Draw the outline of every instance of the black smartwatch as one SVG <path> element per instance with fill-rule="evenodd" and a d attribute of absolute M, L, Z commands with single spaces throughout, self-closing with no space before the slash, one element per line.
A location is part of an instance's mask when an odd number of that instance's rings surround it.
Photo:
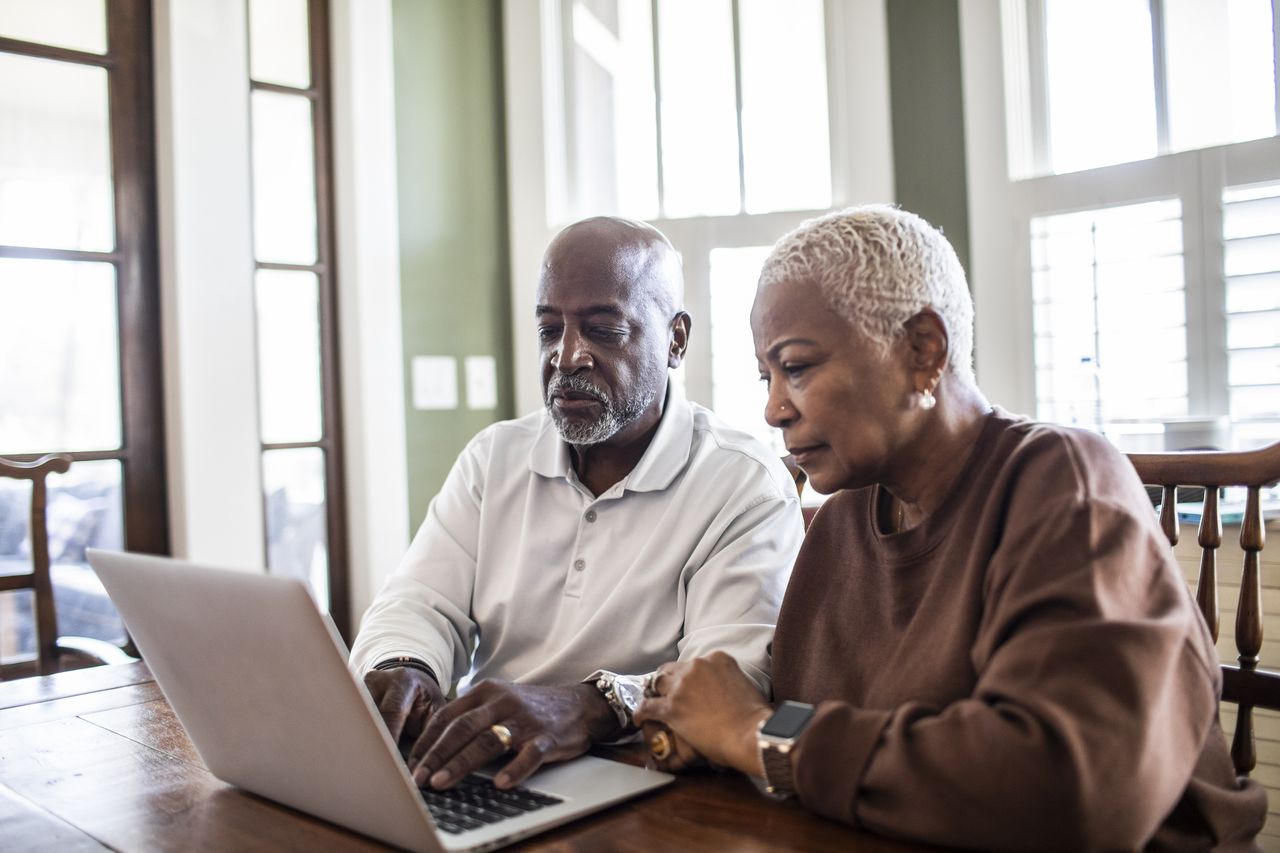
<path fill-rule="evenodd" d="M 793 795 L 795 790 L 791 762 L 791 753 L 799 736 L 810 721 L 815 711 L 813 705 L 788 700 L 780 703 L 770 717 L 760 724 L 757 741 L 764 774 L 764 792 L 771 796 L 783 798 Z"/>

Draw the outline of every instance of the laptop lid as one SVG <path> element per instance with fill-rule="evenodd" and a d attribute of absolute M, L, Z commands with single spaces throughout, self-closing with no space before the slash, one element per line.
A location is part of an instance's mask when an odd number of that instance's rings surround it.
<path fill-rule="evenodd" d="M 435 851 L 443 849 L 424 805 L 369 696 L 346 670 L 346 650 L 300 580 L 262 574 L 212 569 L 165 558 L 91 550 L 86 552 L 163 692 L 209 770 L 218 778 L 257 794 L 408 850 Z"/>

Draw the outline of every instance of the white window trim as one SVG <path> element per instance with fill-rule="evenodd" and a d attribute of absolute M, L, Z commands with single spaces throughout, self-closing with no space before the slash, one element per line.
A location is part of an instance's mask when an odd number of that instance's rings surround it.
<path fill-rule="evenodd" d="M 1006 131 L 1005 106 L 1011 87 L 1006 85 L 1003 59 L 1001 5 L 990 0 L 961 0 L 960 11 L 971 247 L 970 279 L 975 295 L 976 321 L 975 347 L 979 382 L 990 399 L 1016 411 L 1033 414 L 1036 407 L 1029 246 L 1030 220 L 1035 216 L 1171 197 L 1182 199 L 1188 347 L 1188 404 L 1192 417 L 1212 418 L 1227 413 L 1225 317 L 1225 285 L 1222 274 L 1221 199 L 1223 187 L 1280 180 L 1280 136 L 1173 154 L 1081 172 L 1010 181 L 1010 148 L 1036 145 Z"/>
<path fill-rule="evenodd" d="M 510 241 L 512 272 L 513 347 L 517 414 L 524 414 L 541 408 L 537 345 L 534 335 L 534 297 L 542 253 L 562 222 L 548 224 L 548 214 L 562 221 L 566 211 L 563 120 L 547 123 L 545 115 L 561 116 L 565 110 L 563 88 L 545 83 L 563 79 L 559 46 L 564 32 L 559 0 L 504 0 L 504 36 Z M 885 0 L 825 0 L 833 206 L 894 200 Z M 709 251 L 714 248 L 769 245 L 803 220 L 824 211 L 797 212 L 650 220 L 671 239 L 685 259 L 686 307 L 693 317 L 692 347 L 686 363 L 685 382 L 690 399 L 711 403 Z"/>

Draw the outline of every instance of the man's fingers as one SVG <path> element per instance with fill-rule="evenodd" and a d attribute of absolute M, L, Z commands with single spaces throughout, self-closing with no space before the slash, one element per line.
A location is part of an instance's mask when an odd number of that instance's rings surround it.
<path fill-rule="evenodd" d="M 436 740 L 425 744 L 427 748 L 415 773 L 415 779 L 428 778 L 465 750 L 476 740 L 485 740 L 484 746 L 490 760 L 505 751 L 497 737 L 489 728 L 503 718 L 494 703 L 487 703 L 459 715 L 446 725 Z M 415 754 L 431 734 L 439 717 L 454 707 L 455 702 L 437 715 L 414 747 Z"/>
<path fill-rule="evenodd" d="M 473 694 L 467 694 L 435 710 L 429 717 L 421 730 L 409 755 L 409 764 L 411 769 L 426 756 L 428 752 L 442 737 L 455 720 L 482 704 L 482 700 Z"/>
<path fill-rule="evenodd" d="M 537 770 L 548 758 L 552 750 L 550 739 L 544 734 L 540 734 L 528 740 L 521 746 L 515 758 L 504 767 L 494 778 L 495 785 L 502 790 L 519 785 Z"/>
<path fill-rule="evenodd" d="M 419 778 L 419 774 L 435 788 L 439 789 L 450 787 L 475 770 L 504 754 L 507 750 L 496 734 L 487 729 L 474 737 L 458 752 L 437 770 L 429 772 L 424 769 L 415 774 L 415 781 Z"/>

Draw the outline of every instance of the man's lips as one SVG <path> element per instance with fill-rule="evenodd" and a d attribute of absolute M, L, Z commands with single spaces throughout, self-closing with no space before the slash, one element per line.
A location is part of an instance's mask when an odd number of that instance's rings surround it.
<path fill-rule="evenodd" d="M 603 401 L 597 397 L 584 392 L 572 391 L 557 391 L 552 394 L 552 400 L 555 405 L 562 409 L 574 410 L 603 405 Z"/>

